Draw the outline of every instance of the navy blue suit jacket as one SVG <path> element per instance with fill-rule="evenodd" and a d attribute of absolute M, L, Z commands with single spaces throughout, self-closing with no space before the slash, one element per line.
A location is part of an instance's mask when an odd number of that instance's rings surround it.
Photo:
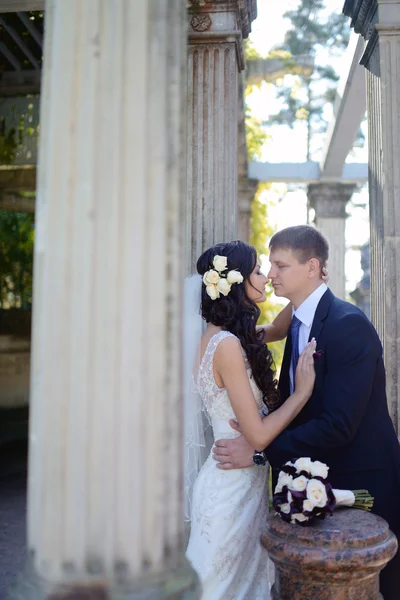
<path fill-rule="evenodd" d="M 265 451 L 275 473 L 285 461 L 300 457 L 310 457 L 327 463 L 330 467 L 329 478 L 334 488 L 351 489 L 368 489 L 375 498 L 374 511 L 384 517 L 396 533 L 400 532 L 400 447 L 388 410 L 385 386 L 385 371 L 382 356 L 382 346 L 375 330 L 365 315 L 356 307 L 335 297 L 328 289 L 319 302 L 311 329 L 310 338 L 315 337 L 321 355 L 315 359 L 316 378 L 314 390 L 310 400 L 292 424 L 273 441 Z M 286 343 L 279 386 L 282 399 L 287 399 L 290 394 L 289 370 L 291 355 L 290 333 Z"/>

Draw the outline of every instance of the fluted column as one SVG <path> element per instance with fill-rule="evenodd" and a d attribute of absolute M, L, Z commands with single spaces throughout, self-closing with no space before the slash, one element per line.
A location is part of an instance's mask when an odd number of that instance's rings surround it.
<path fill-rule="evenodd" d="M 251 22 L 256 17 L 256 0 L 235 0 L 225 3 L 214 0 L 191 0 L 189 4 L 188 108 L 187 181 L 187 199 L 185 215 L 186 253 L 186 272 L 193 272 L 198 257 L 204 249 L 215 243 L 236 239 L 238 231 L 238 172 L 237 168 L 238 134 L 238 96 L 239 74 L 244 66 L 242 41 L 249 33 Z"/>
<path fill-rule="evenodd" d="M 371 318 L 383 342 L 386 371 L 386 385 L 389 407 L 396 429 L 400 433 L 400 392 L 399 375 L 400 353 L 400 308 L 398 299 L 400 294 L 400 213 L 399 204 L 400 172 L 398 166 L 398 159 L 400 151 L 400 122 L 398 117 L 400 109 L 400 0 L 364 0 L 361 6 L 353 0 L 346 0 L 345 13 L 352 18 L 352 25 L 368 42 L 361 62 L 367 70 L 367 110 L 369 126 L 369 184 L 371 235 Z"/>
<path fill-rule="evenodd" d="M 183 188 L 181 123 L 184 116 L 182 77 L 186 63 L 185 40 L 185 8 L 180 0 L 147 0 L 141 3 L 110 0 L 48 0 L 46 4 L 46 27 L 35 254 L 33 352 L 29 475 L 28 544 L 34 575 L 40 578 L 41 597 L 81 598 L 82 585 L 89 597 L 170 598 L 190 598 L 196 585 L 183 557 L 183 521 L 181 505 L 181 405 L 180 380 L 182 249 L 181 241 Z M 28 590 L 18 596 L 29 599 Z"/>
<path fill-rule="evenodd" d="M 244 71 L 239 78 L 238 101 L 238 154 L 237 158 L 238 170 L 238 239 L 249 243 L 251 232 L 251 217 L 252 203 L 255 197 L 259 184 L 258 180 L 250 179 L 248 175 L 248 153 L 246 135 L 245 112 L 245 88 L 246 84 Z"/>
<path fill-rule="evenodd" d="M 308 194 L 310 206 L 315 209 L 315 224 L 319 231 L 327 238 L 329 245 L 329 286 L 334 294 L 341 299 L 345 299 L 345 260 L 346 244 L 345 240 L 346 206 L 356 188 L 352 185 L 320 182 L 322 183 L 309 185 L 308 190 Z"/>

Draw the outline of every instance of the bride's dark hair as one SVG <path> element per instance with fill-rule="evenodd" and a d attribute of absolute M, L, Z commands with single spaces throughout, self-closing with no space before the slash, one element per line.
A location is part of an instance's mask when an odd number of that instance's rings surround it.
<path fill-rule="evenodd" d="M 255 381 L 263 396 L 263 401 L 271 412 L 280 406 L 279 394 L 275 377 L 275 367 L 272 355 L 264 341 L 264 332 L 255 330 L 260 313 L 260 310 L 256 303 L 248 298 L 245 289 L 245 281 L 240 284 L 233 284 L 227 296 L 220 295 L 219 299 L 213 300 L 208 296 L 205 285 L 202 286 L 201 312 L 205 321 L 221 327 L 237 336 L 246 354 Z M 255 248 L 242 241 L 233 241 L 233 242 L 217 244 L 204 252 L 197 261 L 197 270 L 200 275 L 204 275 L 208 270 L 213 268 L 213 260 L 215 255 L 225 256 L 227 260 L 227 270 L 238 270 L 247 281 L 257 264 L 257 253 Z"/>

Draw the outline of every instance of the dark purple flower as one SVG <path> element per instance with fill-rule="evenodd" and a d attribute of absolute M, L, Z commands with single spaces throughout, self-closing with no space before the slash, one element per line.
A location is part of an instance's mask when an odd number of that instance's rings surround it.
<path fill-rule="evenodd" d="M 314 351 L 313 358 L 316 359 L 321 358 L 323 356 L 324 352 L 325 351 L 320 350 L 315 352 Z"/>
<path fill-rule="evenodd" d="M 297 473 L 296 467 L 289 465 L 284 464 L 279 470 L 290 475 L 294 477 Z"/>

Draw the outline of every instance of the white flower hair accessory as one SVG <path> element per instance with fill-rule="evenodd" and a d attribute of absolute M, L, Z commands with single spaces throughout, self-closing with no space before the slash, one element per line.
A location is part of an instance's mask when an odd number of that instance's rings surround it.
<path fill-rule="evenodd" d="M 220 295 L 227 296 L 229 293 L 233 284 L 242 283 L 244 279 L 241 273 L 236 270 L 232 270 L 227 273 L 223 273 L 227 270 L 227 257 L 218 255 L 215 255 L 213 259 L 213 267 L 204 274 L 203 281 L 206 287 L 206 291 L 208 295 L 212 300 L 216 300 Z"/>

